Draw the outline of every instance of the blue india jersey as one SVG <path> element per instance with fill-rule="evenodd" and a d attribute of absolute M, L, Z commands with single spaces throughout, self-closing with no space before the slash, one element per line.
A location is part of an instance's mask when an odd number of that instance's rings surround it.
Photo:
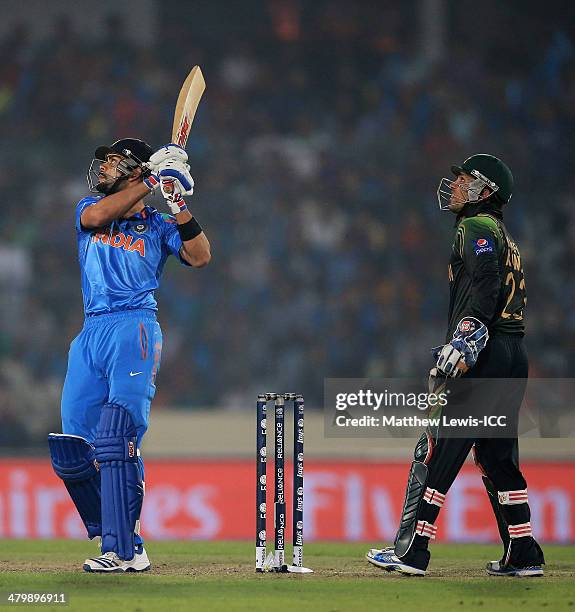
<path fill-rule="evenodd" d="M 179 253 L 182 243 L 174 216 L 160 213 L 155 209 L 147 206 L 139 213 L 130 218 L 115 221 L 105 228 L 86 229 L 81 226 L 80 217 L 84 210 L 104 197 L 99 195 L 83 198 L 76 207 L 76 227 L 85 316 L 135 309 L 158 310 L 154 292 L 159 286 L 159 280 L 167 257 L 172 254 L 185 264 Z"/>

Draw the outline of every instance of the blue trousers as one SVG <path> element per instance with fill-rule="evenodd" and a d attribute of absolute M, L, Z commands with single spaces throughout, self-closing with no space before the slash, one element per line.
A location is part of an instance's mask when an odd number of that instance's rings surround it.
<path fill-rule="evenodd" d="M 155 394 L 155 381 L 160 365 L 162 342 L 162 333 L 153 311 L 141 309 L 108 314 L 87 318 L 81 332 L 73 341 L 70 347 L 67 372 L 61 401 L 62 433 L 81 436 L 89 442 L 94 443 L 102 406 L 108 403 L 119 405 L 128 411 L 137 430 L 137 441 L 138 449 L 148 426 L 151 402 Z M 145 480 L 143 462 L 140 456 L 138 460 L 141 478 Z M 143 544 L 141 536 L 136 532 L 135 543 L 137 547 Z"/>
<path fill-rule="evenodd" d="M 154 312 L 142 309 L 117 312 L 87 318 L 81 332 L 73 341 L 70 346 L 67 372 L 62 395 L 61 410 L 63 433 L 78 435 L 93 443 L 101 409 L 107 402 L 123 406 L 130 414 L 138 431 L 138 447 L 148 426 L 151 402 L 155 394 L 155 381 L 160 365 L 162 342 L 162 334 Z"/>

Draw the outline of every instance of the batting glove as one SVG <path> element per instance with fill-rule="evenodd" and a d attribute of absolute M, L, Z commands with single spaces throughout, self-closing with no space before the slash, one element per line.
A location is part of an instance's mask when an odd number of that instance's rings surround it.
<path fill-rule="evenodd" d="M 174 159 L 170 159 L 161 163 L 158 168 L 158 175 L 162 183 L 170 184 L 171 181 L 174 187 L 174 191 L 186 195 L 193 195 L 194 181 L 191 176 L 189 166 L 187 163 Z"/>
<path fill-rule="evenodd" d="M 175 215 L 188 209 L 185 201 L 182 196 L 181 192 L 177 191 L 177 181 L 170 182 L 166 181 L 161 183 L 161 190 L 163 195 L 172 214 Z"/>
<path fill-rule="evenodd" d="M 158 176 L 152 173 L 151 173 L 144 177 L 143 181 L 150 191 L 150 192 L 154 192 L 160 185 L 160 180 Z"/>
<path fill-rule="evenodd" d="M 185 150 L 178 145 L 170 143 L 162 147 L 151 156 L 147 165 L 152 172 L 157 172 L 160 165 L 167 160 L 178 160 L 184 163 L 188 161 L 188 156 Z"/>

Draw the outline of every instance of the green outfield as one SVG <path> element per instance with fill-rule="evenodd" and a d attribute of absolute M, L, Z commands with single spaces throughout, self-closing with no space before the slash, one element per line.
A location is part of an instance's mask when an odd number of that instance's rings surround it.
<path fill-rule="evenodd" d="M 86 574 L 80 570 L 84 557 L 97 554 L 96 546 L 89 542 L 0 540 L 0 590 L 5 598 L 5 592 L 67 592 L 70 604 L 64 609 L 86 611 L 118 608 L 123 611 L 246 610 L 337 611 L 379 609 L 410 611 L 479 609 L 490 610 L 575 610 L 575 549 L 571 547 L 545 546 L 547 560 L 546 577 L 534 579 L 487 577 L 482 570 L 485 560 L 499 558 L 500 547 L 480 545 L 435 545 L 430 572 L 425 578 L 407 577 L 387 574 L 368 564 L 363 557 L 367 548 L 365 544 L 306 544 L 305 563 L 316 571 L 311 575 L 256 575 L 253 569 L 253 545 L 245 542 L 151 542 L 146 546 L 154 568 L 146 574 L 102 575 Z M 64 606 L 37 605 L 35 609 L 56 610 Z"/>

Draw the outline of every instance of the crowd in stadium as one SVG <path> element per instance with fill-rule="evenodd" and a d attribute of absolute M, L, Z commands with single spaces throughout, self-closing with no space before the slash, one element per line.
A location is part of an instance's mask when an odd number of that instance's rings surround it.
<path fill-rule="evenodd" d="M 448 300 L 447 269 L 454 218 L 438 209 L 435 192 L 441 176 L 449 176 L 449 167 L 476 152 L 491 152 L 506 161 L 515 173 L 516 189 L 507 212 L 508 225 L 522 252 L 528 288 L 527 334 L 532 376 L 568 376 L 575 364 L 575 336 L 573 260 L 575 255 L 575 184 L 570 155 L 575 148 L 575 41 L 559 30 L 546 32 L 522 58 L 505 54 L 505 39 L 496 30 L 482 57 L 465 51 L 463 30 L 448 39 L 448 61 L 428 62 L 409 36 L 394 35 L 392 19 L 388 30 L 376 30 L 368 19 L 342 24 L 337 15 L 293 29 L 276 25 L 251 37 L 232 37 L 201 46 L 188 35 L 144 46 L 126 42 L 121 23 L 111 20 L 107 37 L 88 45 L 65 18 L 55 25 L 53 37 L 39 42 L 28 37 L 24 25 L 0 41 L 0 56 L 12 58 L 0 64 L 1 199 L 0 269 L 0 446 L 12 439 L 31 440 L 46 430 L 46 419 L 57 428 L 57 408 L 70 343 L 83 321 L 73 206 L 86 192 L 85 174 L 96 146 L 127 136 L 140 137 L 156 147 L 168 141 L 175 98 L 191 64 L 201 63 L 208 85 L 190 137 L 189 154 L 197 191 L 188 203 L 211 240 L 213 260 L 206 269 L 190 271 L 170 262 L 158 298 L 165 345 L 154 410 L 166 406 L 252 408 L 257 392 L 279 390 L 303 392 L 310 406 L 320 406 L 325 377 L 396 377 L 425 375 L 431 364 L 430 349 L 444 340 Z M 160 196 L 149 203 L 165 211 Z"/>

